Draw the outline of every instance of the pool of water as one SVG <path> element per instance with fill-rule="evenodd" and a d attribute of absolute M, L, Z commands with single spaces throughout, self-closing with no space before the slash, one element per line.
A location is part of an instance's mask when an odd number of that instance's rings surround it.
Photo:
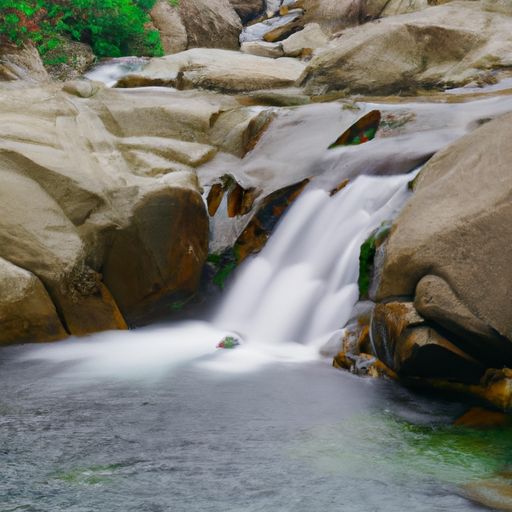
<path fill-rule="evenodd" d="M 183 326 L 182 340 L 168 335 L 168 351 L 161 349 L 166 327 L 131 333 L 107 333 L 88 340 L 5 348 L 0 351 L 1 396 L 0 401 L 0 511 L 76 512 L 105 511 L 242 512 L 381 511 L 475 511 L 484 509 L 466 499 L 461 489 L 464 484 L 490 475 L 506 466 L 512 446 L 511 436 L 501 431 L 469 431 L 451 426 L 452 420 L 464 411 L 464 406 L 416 395 L 391 382 L 361 378 L 331 368 L 328 362 L 301 350 L 286 358 L 287 346 L 281 347 L 281 353 L 256 349 L 215 350 L 208 337 L 198 346 L 183 333 L 195 329 L 196 334 L 207 326 Z"/>

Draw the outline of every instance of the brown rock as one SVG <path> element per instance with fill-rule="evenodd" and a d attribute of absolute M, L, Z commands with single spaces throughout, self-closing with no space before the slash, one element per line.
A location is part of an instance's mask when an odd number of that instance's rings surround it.
<path fill-rule="evenodd" d="M 430 327 L 424 325 L 424 320 L 416 311 L 412 303 L 404 303 L 395 302 L 384 304 L 377 304 L 373 311 L 371 323 L 371 334 L 372 346 L 376 356 L 401 376 L 431 378 L 445 378 L 463 382 L 477 382 L 483 374 L 484 368 L 450 341 L 440 335 Z"/>
<path fill-rule="evenodd" d="M 0 345 L 16 342 L 52 341 L 64 338 L 68 335 L 62 325 L 52 301 L 40 280 L 29 272 L 10 263 L 0 257 Z"/>
<path fill-rule="evenodd" d="M 284 212 L 300 194 L 310 181 L 306 179 L 298 183 L 276 191 L 265 198 L 259 206 L 258 210 L 247 226 L 238 238 L 234 246 L 234 250 L 238 263 L 242 262 L 249 255 L 260 251 L 264 246 L 279 219 Z"/>
<path fill-rule="evenodd" d="M 454 421 L 454 426 L 461 426 L 469 428 L 477 428 L 481 429 L 486 428 L 492 428 L 508 426 L 512 425 L 512 418 L 511 416 L 499 411 L 491 410 L 481 407 L 472 407 L 471 409 Z"/>
<path fill-rule="evenodd" d="M 105 257 L 103 268 L 104 281 L 116 299 L 123 314 L 131 321 L 137 321 L 141 315 L 150 309 L 151 305 L 168 296 L 194 293 L 198 285 L 202 267 L 206 259 L 208 250 L 208 220 L 202 199 L 198 193 L 190 190 L 168 188 L 154 193 L 148 194 L 134 207 L 132 220 L 127 227 L 112 234 L 112 239 Z"/>
<path fill-rule="evenodd" d="M 263 37 L 264 41 L 273 43 L 284 40 L 296 32 L 304 28 L 304 22 L 302 18 L 297 18 L 284 25 L 282 25 L 266 33 L 265 33 Z"/>

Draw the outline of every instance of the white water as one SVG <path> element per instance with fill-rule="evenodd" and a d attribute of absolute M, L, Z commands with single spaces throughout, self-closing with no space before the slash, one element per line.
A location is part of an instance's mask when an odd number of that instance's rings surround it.
<path fill-rule="evenodd" d="M 48 359 L 62 365 L 60 372 L 72 376 L 71 382 L 79 384 L 80 380 L 101 377 L 141 378 L 147 381 L 160 377 L 178 367 L 190 365 L 225 376 L 235 373 L 258 370 L 265 365 L 278 362 L 297 363 L 318 359 L 320 347 L 346 324 L 358 299 L 358 260 L 360 246 L 370 232 L 386 220 L 392 219 L 407 197 L 407 184 L 412 175 L 399 175 L 390 177 L 360 176 L 333 197 L 313 183 L 300 196 L 285 215 L 262 252 L 245 263 L 235 274 L 233 283 L 212 322 L 199 321 L 149 327 L 128 332 L 118 331 L 102 333 L 83 339 L 71 339 L 54 345 L 34 346 L 34 350 L 23 353 L 22 359 Z M 235 350 L 217 350 L 216 346 L 223 336 L 234 332 L 242 334 L 243 344 Z"/>
<path fill-rule="evenodd" d="M 215 320 L 215 325 L 239 332 L 249 343 L 271 344 L 291 342 L 316 345 L 346 324 L 358 297 L 359 249 L 368 234 L 386 220 L 393 219 L 408 194 L 406 184 L 411 178 L 410 174 L 389 177 L 361 176 L 331 198 L 326 191 L 312 187 L 302 194 L 284 218 L 262 252 L 240 270 Z"/>
<path fill-rule="evenodd" d="M 147 58 L 135 57 L 120 57 L 111 59 L 101 62 L 88 72 L 84 76 L 90 80 L 102 82 L 108 87 L 111 87 L 115 85 L 119 79 L 128 74 L 142 70 L 149 61 Z"/>

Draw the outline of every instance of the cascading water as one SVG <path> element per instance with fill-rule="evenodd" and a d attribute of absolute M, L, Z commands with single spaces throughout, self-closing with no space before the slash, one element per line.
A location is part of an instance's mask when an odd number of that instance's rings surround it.
<path fill-rule="evenodd" d="M 389 177 L 361 176 L 334 196 L 312 184 L 296 202 L 285 216 L 261 253 L 246 264 L 237 276 L 214 321 L 217 326 L 238 332 L 250 343 L 300 342 L 305 344 L 319 342 L 334 331 L 343 327 L 348 320 L 359 295 L 357 283 L 359 249 L 368 234 L 384 221 L 392 219 L 407 197 L 406 183 L 412 178 L 409 174 Z"/>

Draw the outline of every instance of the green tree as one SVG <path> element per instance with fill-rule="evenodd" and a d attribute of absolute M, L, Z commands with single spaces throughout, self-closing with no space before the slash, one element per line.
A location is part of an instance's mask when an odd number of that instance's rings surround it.
<path fill-rule="evenodd" d="M 61 36 L 66 36 L 78 41 L 89 43 L 97 56 L 147 55 L 152 56 L 163 54 L 158 31 L 148 28 L 148 11 L 155 2 L 150 0 L 0 0 L 0 37 L 16 44 L 31 40 L 35 42 L 41 53 L 54 48 Z"/>

